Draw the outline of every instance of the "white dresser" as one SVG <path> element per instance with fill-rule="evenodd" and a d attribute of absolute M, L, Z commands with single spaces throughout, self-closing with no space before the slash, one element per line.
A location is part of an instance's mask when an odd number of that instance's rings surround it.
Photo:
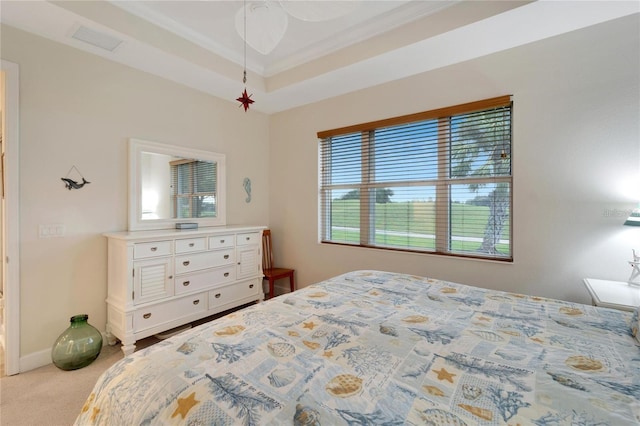
<path fill-rule="evenodd" d="M 254 301 L 263 300 L 261 238 L 263 226 L 205 227 L 195 230 L 160 230 L 107 233 L 108 253 L 107 340 L 113 345 L 117 337 L 122 343 L 122 349 L 126 356 L 134 351 L 136 341 L 210 315 Z"/>

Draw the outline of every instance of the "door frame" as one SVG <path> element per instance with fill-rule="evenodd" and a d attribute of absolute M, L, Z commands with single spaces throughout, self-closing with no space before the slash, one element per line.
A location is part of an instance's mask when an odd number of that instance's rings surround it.
<path fill-rule="evenodd" d="M 5 60 L 1 60 L 1 69 L 5 74 L 4 84 L 3 131 L 5 136 L 3 140 L 4 152 L 4 202 L 2 240 L 4 247 L 3 271 L 5 286 L 4 298 L 5 342 L 5 375 L 12 375 L 20 372 L 20 299 L 19 212 L 19 65 Z"/>

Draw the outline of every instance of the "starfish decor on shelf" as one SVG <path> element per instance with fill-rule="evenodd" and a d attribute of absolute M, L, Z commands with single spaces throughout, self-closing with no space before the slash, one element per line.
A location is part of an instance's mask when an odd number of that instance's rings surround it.
<path fill-rule="evenodd" d="M 244 107 L 245 113 L 249 108 L 250 104 L 254 103 L 254 100 L 251 99 L 252 94 L 248 96 L 247 92 L 246 87 L 240 98 L 235 99 L 242 104 L 240 105 Z"/>

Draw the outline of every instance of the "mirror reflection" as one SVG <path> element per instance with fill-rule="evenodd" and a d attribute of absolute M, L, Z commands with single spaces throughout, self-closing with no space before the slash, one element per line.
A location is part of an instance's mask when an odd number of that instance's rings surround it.
<path fill-rule="evenodd" d="M 207 218 L 217 218 L 217 163 L 212 161 L 206 161 L 195 159 L 178 157 L 151 152 L 141 152 L 141 220 Z"/>
<path fill-rule="evenodd" d="M 130 193 L 129 222 L 129 230 L 156 229 L 165 229 L 174 227 L 177 222 L 194 222 L 201 226 L 218 226 L 226 224 L 225 213 L 225 158 L 223 154 L 135 139 L 130 139 L 129 153 L 130 157 L 129 189 Z"/>

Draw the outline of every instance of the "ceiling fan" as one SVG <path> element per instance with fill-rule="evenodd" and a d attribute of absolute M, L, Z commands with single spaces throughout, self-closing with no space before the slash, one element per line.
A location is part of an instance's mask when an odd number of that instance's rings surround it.
<path fill-rule="evenodd" d="M 278 1 L 255 1 L 247 3 L 239 9 L 235 16 L 235 26 L 238 33 L 250 47 L 264 55 L 269 54 L 281 41 L 288 27 L 289 16 L 307 22 L 320 22 L 338 18 L 352 12 L 360 6 L 360 0 L 342 1 L 320 0 L 310 1 L 288 0 Z"/>

